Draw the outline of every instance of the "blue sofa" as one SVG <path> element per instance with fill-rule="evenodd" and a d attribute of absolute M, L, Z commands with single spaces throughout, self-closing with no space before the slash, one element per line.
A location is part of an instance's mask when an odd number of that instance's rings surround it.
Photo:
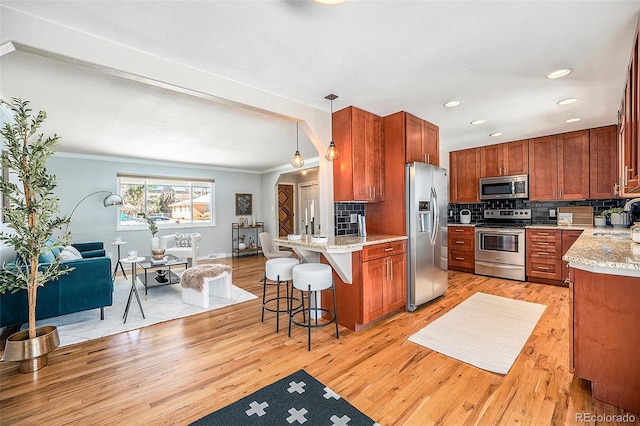
<path fill-rule="evenodd" d="M 111 259 L 107 257 L 102 242 L 72 244 L 81 254 L 84 258 L 65 261 L 61 264 L 61 268 L 70 267 L 76 268 L 55 280 L 50 281 L 38 289 L 36 308 L 36 316 L 38 320 L 91 309 L 99 308 L 101 319 L 104 319 L 104 307 L 112 305 L 113 301 L 113 286 L 111 266 Z M 26 290 L 20 290 L 15 293 L 0 294 L 0 327 L 11 325 L 18 325 L 28 322 L 28 306 Z"/>

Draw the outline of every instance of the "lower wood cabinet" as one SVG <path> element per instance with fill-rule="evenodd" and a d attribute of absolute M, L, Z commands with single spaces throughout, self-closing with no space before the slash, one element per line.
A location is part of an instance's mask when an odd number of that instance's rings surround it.
<path fill-rule="evenodd" d="M 570 345 L 570 368 L 576 377 L 591 381 L 592 397 L 634 413 L 640 413 L 640 358 L 637 351 L 640 346 L 640 305 L 639 290 L 640 278 L 625 276 L 594 273 L 572 268 L 570 272 L 570 315 L 569 319 Z"/>
<path fill-rule="evenodd" d="M 336 287 L 336 293 L 339 324 L 352 330 L 358 331 L 363 326 L 396 310 L 405 308 L 407 301 L 407 274 L 406 241 L 395 241 L 387 243 L 365 246 L 362 251 L 352 252 L 352 283 L 348 284 L 343 282 L 338 275 L 334 272 L 333 276 Z M 332 306 L 331 292 L 323 292 L 322 299 L 323 305 Z M 328 263 L 323 256 L 322 263 Z"/>
<path fill-rule="evenodd" d="M 471 226 L 448 226 L 448 269 L 453 270 L 474 273 L 475 269 L 475 228 Z"/>
<path fill-rule="evenodd" d="M 526 229 L 526 274 L 529 281 L 563 286 L 568 287 L 568 274 L 567 263 L 562 261 L 562 257 L 580 235 L 584 231 L 580 230 L 564 230 L 558 229 Z"/>

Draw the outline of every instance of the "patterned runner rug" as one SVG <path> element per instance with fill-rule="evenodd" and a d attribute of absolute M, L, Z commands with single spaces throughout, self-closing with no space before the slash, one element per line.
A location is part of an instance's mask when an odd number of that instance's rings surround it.
<path fill-rule="evenodd" d="M 300 370 L 291 375 L 261 389 L 248 396 L 202 418 L 191 424 L 197 426 L 220 425 L 296 425 L 300 424 L 311 425 L 332 425 L 369 426 L 378 424 L 358 410 L 330 389 L 304 371 Z"/>

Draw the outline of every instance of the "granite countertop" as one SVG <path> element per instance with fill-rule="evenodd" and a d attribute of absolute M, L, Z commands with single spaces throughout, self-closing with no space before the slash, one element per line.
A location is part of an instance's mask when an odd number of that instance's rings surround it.
<path fill-rule="evenodd" d="M 362 238 L 358 235 L 332 236 L 328 237 L 327 243 L 313 243 L 311 235 L 302 235 L 301 240 L 290 240 L 285 237 L 275 238 L 274 241 L 277 244 L 285 244 L 289 246 L 296 246 L 301 247 L 331 250 L 346 250 L 355 251 L 360 250 L 365 246 L 390 242 L 397 241 L 406 240 L 408 236 L 398 235 L 372 234 Z"/>
<path fill-rule="evenodd" d="M 634 242 L 630 237 L 630 228 L 598 228 L 588 227 L 563 257 L 563 260 L 570 262 L 570 266 L 591 272 L 640 277 L 640 244 Z"/>

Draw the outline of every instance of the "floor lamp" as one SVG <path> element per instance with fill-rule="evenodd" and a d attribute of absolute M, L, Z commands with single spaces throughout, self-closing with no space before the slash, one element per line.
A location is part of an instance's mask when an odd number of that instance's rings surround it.
<path fill-rule="evenodd" d="M 110 191 L 96 191 L 87 195 L 80 200 L 74 207 L 70 215 L 69 214 L 69 219 L 71 219 L 75 211 L 82 202 L 93 195 L 103 193 L 109 194 L 103 200 L 104 207 L 108 207 L 121 206 L 123 205 L 123 200 L 121 196 Z M 68 222 L 65 232 L 66 234 L 68 230 L 69 223 Z"/>

